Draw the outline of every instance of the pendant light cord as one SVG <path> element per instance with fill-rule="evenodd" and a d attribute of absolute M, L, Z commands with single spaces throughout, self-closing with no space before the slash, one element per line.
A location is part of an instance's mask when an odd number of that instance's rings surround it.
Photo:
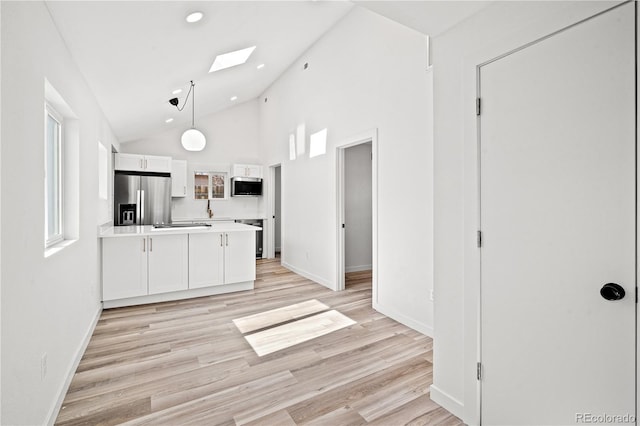
<path fill-rule="evenodd" d="M 195 84 L 192 82 L 194 81 L 191 81 L 190 94 L 192 89 L 193 89 L 192 104 L 192 128 L 195 128 L 194 122 L 195 104 L 195 88 L 194 90 Z"/>
<path fill-rule="evenodd" d="M 192 90 L 194 91 L 195 84 L 191 80 L 191 85 L 184 102 L 182 108 L 181 108 L 176 105 L 176 107 L 181 113 L 185 107 Z M 192 118 L 192 126 L 193 124 L 193 116 Z M 194 96 L 195 96 L 195 92 L 194 92 Z M 193 102 L 192 105 L 193 107 Z"/>

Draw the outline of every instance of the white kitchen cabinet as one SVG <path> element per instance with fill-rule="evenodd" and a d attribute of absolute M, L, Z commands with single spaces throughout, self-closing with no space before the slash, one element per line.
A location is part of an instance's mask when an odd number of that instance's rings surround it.
<path fill-rule="evenodd" d="M 171 162 L 172 161 L 171 157 L 144 155 L 145 165 L 145 171 L 152 172 L 163 172 L 170 173 L 172 165 Z"/>
<path fill-rule="evenodd" d="M 258 178 L 263 179 L 263 170 L 262 172 L 263 166 L 259 165 L 234 164 L 232 171 L 232 177 L 247 177 Z"/>
<path fill-rule="evenodd" d="M 231 232 L 225 233 L 211 232 L 213 233 L 189 234 L 189 288 L 196 288 L 250 281 L 255 281 L 255 232 Z"/>
<path fill-rule="evenodd" d="M 103 238 L 103 300 L 114 300 L 188 289 L 188 236 L 184 234 L 173 234 L 144 237 Z"/>
<path fill-rule="evenodd" d="M 126 238 L 115 238 L 103 239 L 103 300 L 113 300 L 146 295 L 148 294 L 147 279 L 147 237 L 128 237 Z"/>
<path fill-rule="evenodd" d="M 187 193 L 187 161 L 181 160 L 172 160 L 171 165 L 172 192 L 171 197 L 186 197 Z"/>
<path fill-rule="evenodd" d="M 188 289 L 188 235 L 184 234 L 174 234 L 170 235 L 148 236 L 148 294 L 155 294 Z"/>
<path fill-rule="evenodd" d="M 133 171 L 158 172 L 171 173 L 171 157 L 145 155 L 118 153 L 115 156 L 115 162 L 114 169 L 117 170 Z"/>
<path fill-rule="evenodd" d="M 195 295 L 212 294 L 251 289 L 255 280 L 255 231 L 239 223 L 219 224 L 221 231 L 193 232 L 174 232 L 164 234 L 160 231 L 146 230 L 139 236 L 142 226 L 132 231 L 127 227 L 116 227 L 102 238 L 103 270 L 103 301 L 106 307 L 111 307 L 178 299 Z"/>
<path fill-rule="evenodd" d="M 199 288 L 224 284 L 224 233 L 214 232 L 209 233 L 195 233 L 189 235 L 189 288 Z"/>
<path fill-rule="evenodd" d="M 255 280 L 256 268 L 255 258 L 256 246 L 255 237 L 256 239 L 256 232 L 232 232 L 230 233 L 225 233 L 224 279 L 225 284 Z"/>
<path fill-rule="evenodd" d="M 140 171 L 144 170 L 144 156 L 132 154 L 128 154 L 117 153 L 115 155 L 114 170 Z"/>

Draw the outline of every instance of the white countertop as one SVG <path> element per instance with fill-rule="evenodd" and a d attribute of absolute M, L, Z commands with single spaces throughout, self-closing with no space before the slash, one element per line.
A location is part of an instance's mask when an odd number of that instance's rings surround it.
<path fill-rule="evenodd" d="M 211 218 L 205 217 L 200 217 L 188 218 L 180 217 L 178 218 L 172 218 L 172 223 L 178 223 L 199 222 L 210 223 L 218 221 L 234 221 L 234 218 L 228 217 L 215 217 Z"/>
<path fill-rule="evenodd" d="M 196 233 L 219 232 L 232 232 L 255 231 L 263 229 L 259 227 L 237 223 L 212 223 L 211 226 L 167 228 L 154 228 L 150 225 L 138 226 L 117 226 L 108 228 L 100 234 L 100 238 L 124 237 L 139 236 L 151 236 L 171 234 L 185 234 Z"/>
<path fill-rule="evenodd" d="M 245 219 L 260 219 L 265 220 L 266 216 L 260 214 L 258 215 L 245 215 L 229 217 L 215 216 L 211 218 L 207 217 L 176 217 L 172 218 L 172 222 L 178 223 L 189 222 L 207 222 L 205 223 L 220 221 L 247 220 Z"/>

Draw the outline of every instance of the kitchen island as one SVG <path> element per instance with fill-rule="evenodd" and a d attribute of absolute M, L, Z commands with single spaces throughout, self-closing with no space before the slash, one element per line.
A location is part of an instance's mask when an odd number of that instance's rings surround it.
<path fill-rule="evenodd" d="M 102 282 L 103 308 L 109 308 L 190 298 L 253 289 L 255 278 L 255 234 L 259 227 L 235 223 L 220 222 L 205 226 L 196 226 L 173 228 L 155 228 L 151 226 L 120 226 L 108 228 L 101 233 L 102 245 Z"/>

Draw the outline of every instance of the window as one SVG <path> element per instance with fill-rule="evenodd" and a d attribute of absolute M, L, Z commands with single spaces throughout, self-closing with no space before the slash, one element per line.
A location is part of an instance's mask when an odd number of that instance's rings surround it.
<path fill-rule="evenodd" d="M 79 239 L 80 197 L 80 147 L 79 122 L 78 118 L 59 92 L 45 78 L 44 83 L 43 115 L 44 133 L 43 131 L 44 191 L 43 201 L 44 207 L 44 257 L 50 257 Z"/>
<path fill-rule="evenodd" d="M 63 240 L 63 215 L 62 208 L 63 204 L 62 177 L 62 157 L 63 151 L 62 142 L 63 122 L 62 118 L 50 105 L 46 104 L 45 107 L 45 248 L 53 245 Z"/>
<path fill-rule="evenodd" d="M 311 158 L 322 155 L 326 153 L 327 130 L 326 128 L 316 133 L 310 135 L 310 147 L 309 158 Z"/>

